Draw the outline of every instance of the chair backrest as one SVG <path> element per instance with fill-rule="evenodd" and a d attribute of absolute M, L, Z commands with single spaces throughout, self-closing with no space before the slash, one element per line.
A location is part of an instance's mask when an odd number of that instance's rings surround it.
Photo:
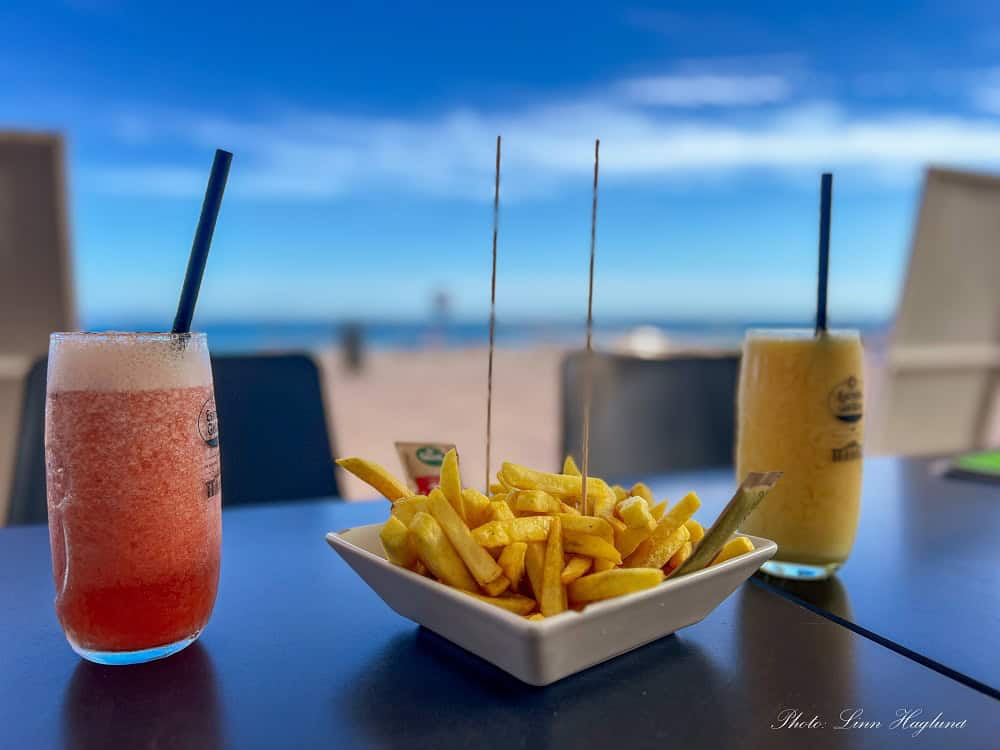
<path fill-rule="evenodd" d="M 718 355 L 683 355 L 660 359 L 646 359 L 607 353 L 593 353 L 593 381 L 590 435 L 590 471 L 597 475 L 612 477 L 732 464 L 735 438 L 735 400 L 739 369 L 739 354 L 728 352 Z M 579 460 L 582 430 L 582 402 L 585 353 L 575 352 L 565 356 L 562 369 L 562 449 Z"/>
<path fill-rule="evenodd" d="M 297 354 L 268 356 L 220 356 L 211 358 L 220 431 L 220 448 L 224 506 L 335 496 L 339 496 L 318 366 L 311 357 Z M 47 359 L 37 361 L 26 378 L 8 524 L 45 523 L 47 517 L 46 502 L 44 440 L 44 420 Z"/>
<path fill-rule="evenodd" d="M 991 441 L 989 430 L 993 400 L 1000 381 L 1000 177 L 936 169 L 927 172 L 906 279 L 879 384 L 869 443 L 872 452 L 902 454 L 958 452 L 987 446 Z"/>
<path fill-rule="evenodd" d="M 337 496 L 339 492 L 333 462 L 332 441 L 328 431 L 320 372 L 314 359 L 302 354 L 283 355 L 221 355 L 212 358 L 216 403 L 219 421 L 223 496 L 224 506 L 275 501 Z"/>
<path fill-rule="evenodd" d="M 7 516 L 7 525 L 43 523 L 47 521 L 45 454 L 44 443 L 44 418 L 46 395 L 47 357 L 34 362 L 24 380 L 22 403 L 9 506 Z"/>
<path fill-rule="evenodd" d="M 16 441 L 21 424 L 23 389 L 26 375 L 35 360 L 47 352 L 49 332 L 75 330 L 76 319 L 71 268 L 69 228 L 67 218 L 63 140 L 58 134 L 0 131 L 0 525 L 11 512 L 9 491 L 14 479 L 14 462 L 18 453 Z"/>

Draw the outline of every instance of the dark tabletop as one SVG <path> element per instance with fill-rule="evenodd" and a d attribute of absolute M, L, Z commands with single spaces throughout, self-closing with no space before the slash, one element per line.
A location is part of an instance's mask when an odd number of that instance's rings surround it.
<path fill-rule="evenodd" d="M 784 594 L 840 619 L 865 634 L 995 697 L 1000 697 L 1000 650 L 996 645 L 1000 630 L 1000 484 L 940 477 L 940 460 L 874 458 L 865 462 L 861 521 L 854 549 L 846 565 L 828 583 L 790 582 L 764 576 L 763 581 Z M 698 515 L 710 519 L 731 495 L 735 478 L 729 469 L 659 478 L 651 483 L 657 492 L 674 499 L 691 488 L 699 492 L 705 507 Z"/>
<path fill-rule="evenodd" d="M 224 513 L 224 557 L 219 599 L 212 619 L 198 644 L 166 660 L 132 667 L 101 667 L 82 661 L 67 647 L 54 614 L 47 535 L 43 526 L 0 530 L 0 748 L 382 747 L 571 748 L 866 747 L 914 747 L 913 731 L 889 727 L 899 709 L 922 710 L 920 719 L 966 720 L 964 729 L 925 729 L 918 738 L 922 747 L 995 747 L 1000 703 L 805 608 L 757 583 L 746 584 L 700 624 L 547 688 L 528 687 L 392 612 L 324 543 L 323 533 L 385 518 L 387 504 L 318 502 L 233 510 Z M 823 727 L 771 729 L 783 710 L 799 710 L 804 724 L 816 714 Z M 880 728 L 836 730 L 841 711 L 862 709 L 861 720 L 882 722 Z"/>

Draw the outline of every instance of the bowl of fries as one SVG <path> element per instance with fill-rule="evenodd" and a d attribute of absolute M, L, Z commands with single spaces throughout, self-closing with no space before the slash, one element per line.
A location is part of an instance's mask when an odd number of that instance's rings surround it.
<path fill-rule="evenodd" d="M 327 534 L 328 543 L 394 611 L 446 638 L 527 683 L 544 686 L 700 621 L 777 551 L 774 541 L 732 533 L 770 487 L 755 474 L 745 480 L 724 513 L 707 531 L 694 517 L 701 503 L 693 491 L 673 504 L 657 502 L 645 484 L 626 489 L 589 476 L 587 480 L 587 503 L 583 504 L 583 480 L 569 458 L 560 474 L 535 471 L 505 462 L 488 496 L 461 484 L 456 453 L 449 451 L 442 465 L 440 486 L 418 496 L 379 465 L 357 458 L 340 459 L 341 466 L 369 483 L 393 504 L 386 522 Z"/>

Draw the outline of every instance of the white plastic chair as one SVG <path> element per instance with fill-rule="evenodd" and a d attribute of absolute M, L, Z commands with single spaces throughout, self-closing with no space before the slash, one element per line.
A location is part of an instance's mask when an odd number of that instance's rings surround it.
<path fill-rule="evenodd" d="M 932 168 L 927 173 L 907 274 L 884 364 L 879 402 L 871 423 L 876 428 L 868 443 L 872 452 L 908 455 L 960 452 L 994 445 L 994 401 L 1000 377 L 1000 177 Z"/>

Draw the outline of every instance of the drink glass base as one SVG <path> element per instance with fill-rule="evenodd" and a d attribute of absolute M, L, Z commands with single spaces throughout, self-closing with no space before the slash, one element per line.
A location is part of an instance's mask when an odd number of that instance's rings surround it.
<path fill-rule="evenodd" d="M 196 640 L 200 634 L 200 631 L 188 637 L 173 643 L 135 651 L 115 652 L 98 651 L 83 648 L 70 641 L 71 646 L 75 652 L 85 659 L 98 664 L 116 666 L 142 663 L 164 658 L 181 651 Z"/>
<path fill-rule="evenodd" d="M 761 566 L 761 571 L 771 576 L 788 579 L 801 580 L 823 580 L 829 578 L 836 570 L 840 568 L 842 563 L 830 563 L 823 565 L 818 565 L 781 561 L 772 559 Z"/>

